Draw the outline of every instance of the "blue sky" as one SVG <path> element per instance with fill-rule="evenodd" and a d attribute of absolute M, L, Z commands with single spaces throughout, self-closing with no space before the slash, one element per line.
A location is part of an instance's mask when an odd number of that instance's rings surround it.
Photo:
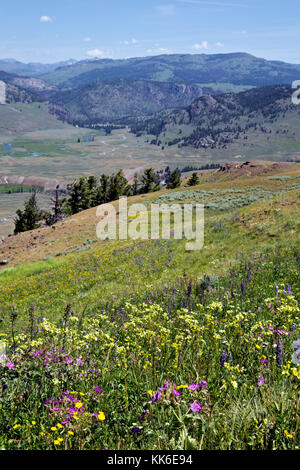
<path fill-rule="evenodd" d="M 96 56 L 101 57 L 124 58 L 169 53 L 209 53 L 247 52 L 260 57 L 300 64 L 300 4 L 298 0 L 157 0 L 12 0 L 4 2 L 0 5 L 0 58 L 13 58 L 26 62 L 32 61 L 49 63 L 72 58 L 78 60 Z"/>

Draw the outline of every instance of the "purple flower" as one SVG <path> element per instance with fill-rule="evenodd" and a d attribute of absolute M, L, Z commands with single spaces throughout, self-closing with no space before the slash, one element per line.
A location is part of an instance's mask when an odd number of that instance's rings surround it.
<path fill-rule="evenodd" d="M 143 429 L 138 427 L 134 427 L 130 430 L 134 433 L 140 433 L 142 430 Z"/>
<path fill-rule="evenodd" d="M 79 359 L 76 359 L 76 365 L 80 366 L 84 365 L 84 363 L 81 358 L 77 358 Z"/>
<path fill-rule="evenodd" d="M 207 387 L 208 385 L 209 384 L 205 381 L 202 381 L 198 383 L 198 387 Z"/>
<path fill-rule="evenodd" d="M 221 368 L 223 368 L 225 363 L 227 363 L 231 362 L 232 358 L 231 360 L 231 355 L 227 354 L 227 352 L 223 351 L 221 355 L 220 362 Z"/>
<path fill-rule="evenodd" d="M 152 398 L 152 404 L 153 404 L 159 401 L 160 397 L 161 397 L 161 393 L 159 392 L 155 393 L 157 394 L 153 393 Z"/>
<path fill-rule="evenodd" d="M 165 382 L 163 386 L 158 390 L 163 391 L 167 390 L 168 387 L 170 383 L 169 379 L 167 382 Z"/>
<path fill-rule="evenodd" d="M 99 386 L 95 385 L 94 390 L 97 392 L 101 393 L 103 391 Z"/>
<path fill-rule="evenodd" d="M 258 386 L 262 386 L 265 385 L 266 381 L 262 375 L 261 375 L 258 380 L 257 383 Z"/>
<path fill-rule="evenodd" d="M 149 416 L 149 412 L 150 413 L 148 409 L 146 409 L 141 415 L 138 419 L 139 421 L 143 421 L 148 414 Z"/>
<path fill-rule="evenodd" d="M 175 387 L 172 392 L 175 396 L 181 396 L 181 394 L 178 390 L 177 391 Z"/>
<path fill-rule="evenodd" d="M 191 384 L 188 388 L 193 391 L 196 391 L 198 388 L 198 386 L 194 384 Z"/>
<path fill-rule="evenodd" d="M 7 361 L 6 366 L 7 368 L 11 369 L 15 369 L 15 366 L 11 361 Z"/>
<path fill-rule="evenodd" d="M 278 342 L 276 350 L 276 361 L 278 366 L 281 367 L 283 358 L 284 348 L 284 347 L 283 343 Z"/>
<path fill-rule="evenodd" d="M 192 384 L 188 387 L 191 391 L 195 391 L 199 389 L 200 388 L 209 386 L 207 385 L 209 384 L 205 381 L 202 381 L 197 384 L 198 385 Z"/>
<path fill-rule="evenodd" d="M 202 409 L 201 403 L 197 401 L 194 401 L 190 406 L 190 410 L 194 412 L 200 412 Z"/>

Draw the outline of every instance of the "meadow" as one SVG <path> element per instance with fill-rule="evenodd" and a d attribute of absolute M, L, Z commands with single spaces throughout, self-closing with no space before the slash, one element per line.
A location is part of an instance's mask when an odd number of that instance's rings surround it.
<path fill-rule="evenodd" d="M 200 252 L 186 252 L 184 240 L 98 241 L 91 231 L 79 232 L 76 245 L 65 240 L 65 251 L 55 252 L 57 246 L 44 234 L 44 240 L 53 254 L 35 263 L 17 264 L 0 272 L 1 338 L 6 347 L 6 357 L 0 368 L 2 390 L 0 394 L 0 446 L 6 449 L 127 449 L 198 449 L 274 449 L 299 449 L 299 403 L 300 261 L 299 242 L 300 226 L 299 203 L 300 191 L 295 174 L 289 180 L 267 180 L 264 197 L 257 181 L 240 183 L 243 191 L 231 190 L 232 197 L 247 198 L 247 206 L 207 208 L 205 222 L 205 246 Z M 187 189 L 149 195 L 141 200 L 150 203 L 159 197 L 168 202 L 198 199 L 205 190 L 209 201 L 229 195 L 220 186 L 212 193 L 200 186 L 187 193 Z M 73 233 L 80 220 L 80 215 L 72 220 Z M 85 214 L 95 232 L 95 227 L 89 211 Z M 252 202 L 248 194 L 262 195 Z"/>

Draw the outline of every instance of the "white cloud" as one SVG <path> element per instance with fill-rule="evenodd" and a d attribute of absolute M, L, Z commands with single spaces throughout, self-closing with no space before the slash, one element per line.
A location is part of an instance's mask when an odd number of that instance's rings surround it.
<path fill-rule="evenodd" d="M 112 53 L 111 52 L 107 50 L 103 50 L 96 48 L 97 49 L 88 50 L 86 53 L 87 56 L 93 58 L 110 58 L 112 57 Z"/>
<path fill-rule="evenodd" d="M 103 57 L 104 55 L 104 51 L 99 49 L 95 49 L 87 51 L 87 56 L 92 57 Z"/>
<path fill-rule="evenodd" d="M 166 54 L 171 53 L 171 50 L 166 48 L 158 47 L 160 48 L 154 49 L 148 49 L 146 52 L 150 54 Z"/>
<path fill-rule="evenodd" d="M 206 41 L 202 41 L 202 43 L 198 44 L 200 43 L 196 43 L 191 47 L 195 50 L 209 49 L 208 48 L 208 42 Z"/>
<path fill-rule="evenodd" d="M 127 45 L 132 44 L 136 45 L 139 44 L 139 41 L 133 38 L 134 39 L 129 40 L 131 41 L 127 40 L 120 41 L 120 45 L 124 45 L 129 46 Z"/>
<path fill-rule="evenodd" d="M 53 22 L 54 18 L 50 17 L 45 15 L 46 16 L 41 16 L 40 18 L 40 22 L 46 23 L 47 22 L 51 22 L 49 23 Z"/>
<path fill-rule="evenodd" d="M 92 41 L 92 38 L 90 37 L 86 37 L 82 40 L 85 42 L 89 42 Z"/>
<path fill-rule="evenodd" d="M 161 15 L 166 16 L 173 16 L 175 13 L 175 6 L 171 4 L 167 5 L 160 5 L 156 7 L 156 9 Z"/>
<path fill-rule="evenodd" d="M 220 48 L 224 47 L 224 43 L 220 42 L 217 42 L 216 45 L 218 47 L 222 47 Z"/>

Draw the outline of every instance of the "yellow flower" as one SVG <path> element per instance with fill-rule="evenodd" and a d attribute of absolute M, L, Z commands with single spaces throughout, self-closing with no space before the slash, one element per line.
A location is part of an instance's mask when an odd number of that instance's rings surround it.
<path fill-rule="evenodd" d="M 63 441 L 63 439 L 62 438 L 58 438 L 58 439 L 54 441 L 55 446 L 56 445 L 60 445 Z"/>
<path fill-rule="evenodd" d="M 57 427 L 58 429 L 62 429 L 64 427 L 59 423 L 58 422 Z"/>
<path fill-rule="evenodd" d="M 189 387 L 186 385 L 181 385 L 177 387 L 177 390 L 183 389 L 187 389 Z"/>
<path fill-rule="evenodd" d="M 33 427 L 36 423 L 36 421 L 32 421 L 31 425 L 32 424 Z"/>
<path fill-rule="evenodd" d="M 83 405 L 83 403 L 81 402 L 77 402 L 75 405 L 76 408 L 80 409 Z"/>
<path fill-rule="evenodd" d="M 286 430 L 285 429 L 284 433 L 287 438 L 292 439 L 294 438 L 295 433 L 290 433 Z"/>
<path fill-rule="evenodd" d="M 55 432 L 56 430 L 57 432 L 57 428 L 55 427 L 51 427 L 51 431 Z"/>
<path fill-rule="evenodd" d="M 147 394 L 148 393 L 151 397 L 153 393 L 153 391 L 152 390 L 148 390 Z"/>
<path fill-rule="evenodd" d="M 100 421 L 104 421 L 105 419 L 105 414 L 101 411 L 100 413 L 99 411 L 98 418 Z"/>
<path fill-rule="evenodd" d="M 19 424 L 17 424 L 13 426 L 14 431 L 16 429 L 18 429 L 22 426 Z"/>
<path fill-rule="evenodd" d="M 68 431 L 68 435 L 73 436 L 75 434 L 71 431 Z"/>

